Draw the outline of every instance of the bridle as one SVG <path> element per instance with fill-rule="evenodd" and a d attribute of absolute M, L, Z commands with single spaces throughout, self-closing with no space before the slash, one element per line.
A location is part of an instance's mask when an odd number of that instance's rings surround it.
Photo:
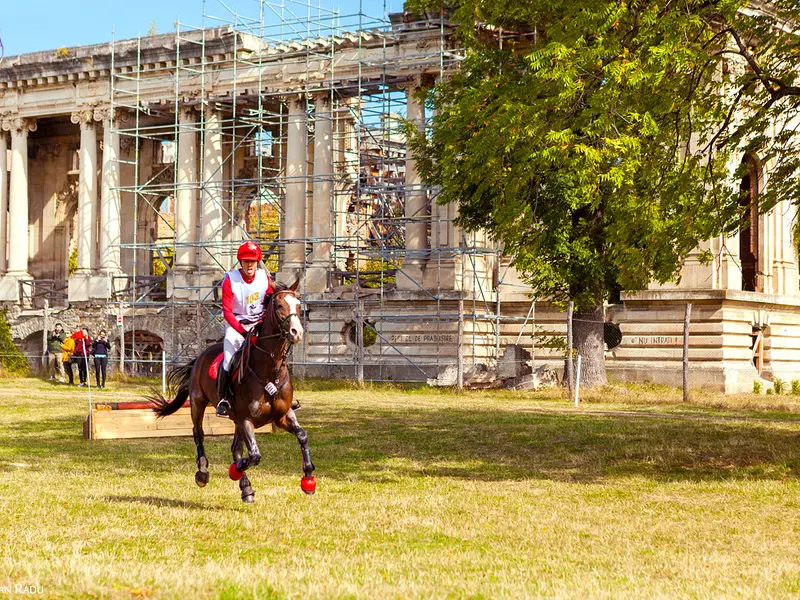
<path fill-rule="evenodd" d="M 268 314 L 269 322 L 278 331 L 274 334 L 268 335 L 264 335 L 260 332 L 263 330 L 263 317 L 259 331 L 259 338 L 263 338 L 267 339 L 279 337 L 285 339 L 289 339 L 289 332 L 284 328 L 293 315 L 299 317 L 295 312 L 289 313 L 283 320 L 279 320 L 276 299 L 279 295 L 288 294 L 297 299 L 295 292 L 290 289 L 277 290 L 271 297 L 267 306 L 264 312 Z"/>
<path fill-rule="evenodd" d="M 279 320 L 276 299 L 279 295 L 288 294 L 297 299 L 295 292 L 290 289 L 283 289 L 273 293 L 263 313 L 268 313 L 266 319 L 262 315 L 262 319 L 259 321 L 258 334 L 258 339 L 271 339 L 278 338 L 283 342 L 290 344 L 290 333 L 285 329 L 286 325 L 293 316 L 300 316 L 293 312 L 287 315 L 284 319 Z M 280 344 L 271 352 L 265 349 L 261 348 L 257 342 L 253 343 L 252 339 L 255 328 L 248 332 L 246 343 L 247 348 L 254 348 L 261 352 L 269 354 L 275 363 L 277 354 L 279 348 L 285 344 Z M 269 323 L 276 329 L 276 333 L 267 335 L 262 334 L 265 321 Z M 249 354 L 246 358 L 249 363 Z"/>

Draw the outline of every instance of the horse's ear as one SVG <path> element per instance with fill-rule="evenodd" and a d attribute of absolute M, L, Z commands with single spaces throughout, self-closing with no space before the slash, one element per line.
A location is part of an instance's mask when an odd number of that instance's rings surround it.
<path fill-rule="evenodd" d="M 293 292 L 296 292 L 297 289 L 300 281 L 300 277 L 298 276 L 294 283 L 291 285 L 289 289 Z"/>

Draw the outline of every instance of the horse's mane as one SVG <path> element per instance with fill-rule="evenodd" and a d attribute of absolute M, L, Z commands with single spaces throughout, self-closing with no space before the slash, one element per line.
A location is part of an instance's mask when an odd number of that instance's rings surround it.
<path fill-rule="evenodd" d="M 271 286 L 273 294 L 265 295 L 262 304 L 264 310 L 265 310 L 272 297 L 274 293 L 287 290 L 290 287 L 283 283 L 281 283 L 275 280 L 271 280 Z"/>

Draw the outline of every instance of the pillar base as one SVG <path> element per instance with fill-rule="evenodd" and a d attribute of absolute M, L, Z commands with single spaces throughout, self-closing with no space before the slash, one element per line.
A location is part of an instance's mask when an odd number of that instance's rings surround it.
<path fill-rule="evenodd" d="M 173 269 L 168 276 L 167 281 L 167 297 L 177 300 L 197 301 L 199 299 L 198 288 L 198 274 L 193 270 L 177 269 Z"/>
<path fill-rule="evenodd" d="M 77 302 L 85 302 L 89 300 L 92 274 L 89 272 L 86 273 L 76 272 L 69 277 L 68 284 L 68 300 L 70 303 Z"/>
<path fill-rule="evenodd" d="M 396 284 L 398 290 L 407 291 L 418 291 L 425 288 L 425 283 L 424 278 L 425 270 L 422 265 L 406 263 L 401 270 L 400 268 L 396 274 Z"/>
<path fill-rule="evenodd" d="M 113 275 L 122 275 L 122 271 L 113 273 L 101 274 L 88 272 L 84 273 L 77 272 L 72 275 L 68 282 L 68 298 L 69 302 L 84 302 L 94 299 L 110 300 L 114 292 L 124 288 L 125 280 L 114 280 Z"/>
<path fill-rule="evenodd" d="M 7 273 L 0 276 L 0 302 L 11 302 L 18 303 L 21 301 L 19 280 L 32 279 L 31 275 L 26 273 Z"/>
<path fill-rule="evenodd" d="M 290 286 L 297 280 L 299 280 L 298 289 L 298 293 L 305 293 L 305 286 L 303 272 L 303 268 L 299 266 L 295 267 L 289 266 L 284 266 L 274 276 L 275 280 L 288 286 Z"/>
<path fill-rule="evenodd" d="M 329 286 L 329 269 L 324 267 L 310 267 L 306 272 L 306 292 L 315 293 L 322 293 L 328 290 Z"/>
<path fill-rule="evenodd" d="M 205 266 L 200 268 L 198 275 L 199 295 L 205 301 L 216 301 L 221 299 L 221 281 L 225 274 L 219 266 Z"/>
<path fill-rule="evenodd" d="M 422 279 L 423 287 L 428 290 L 446 290 L 451 291 L 460 289 L 456 276 L 456 268 L 453 259 L 446 260 L 442 260 L 440 264 L 435 263 L 431 263 L 432 268 L 428 269 L 424 269 Z"/>

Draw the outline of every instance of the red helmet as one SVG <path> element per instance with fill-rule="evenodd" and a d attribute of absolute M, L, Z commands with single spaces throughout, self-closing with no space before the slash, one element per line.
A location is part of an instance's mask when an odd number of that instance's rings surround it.
<path fill-rule="evenodd" d="M 253 241 L 247 241 L 240 246 L 237 253 L 237 257 L 238 261 L 247 260 L 262 261 L 262 249 Z"/>

